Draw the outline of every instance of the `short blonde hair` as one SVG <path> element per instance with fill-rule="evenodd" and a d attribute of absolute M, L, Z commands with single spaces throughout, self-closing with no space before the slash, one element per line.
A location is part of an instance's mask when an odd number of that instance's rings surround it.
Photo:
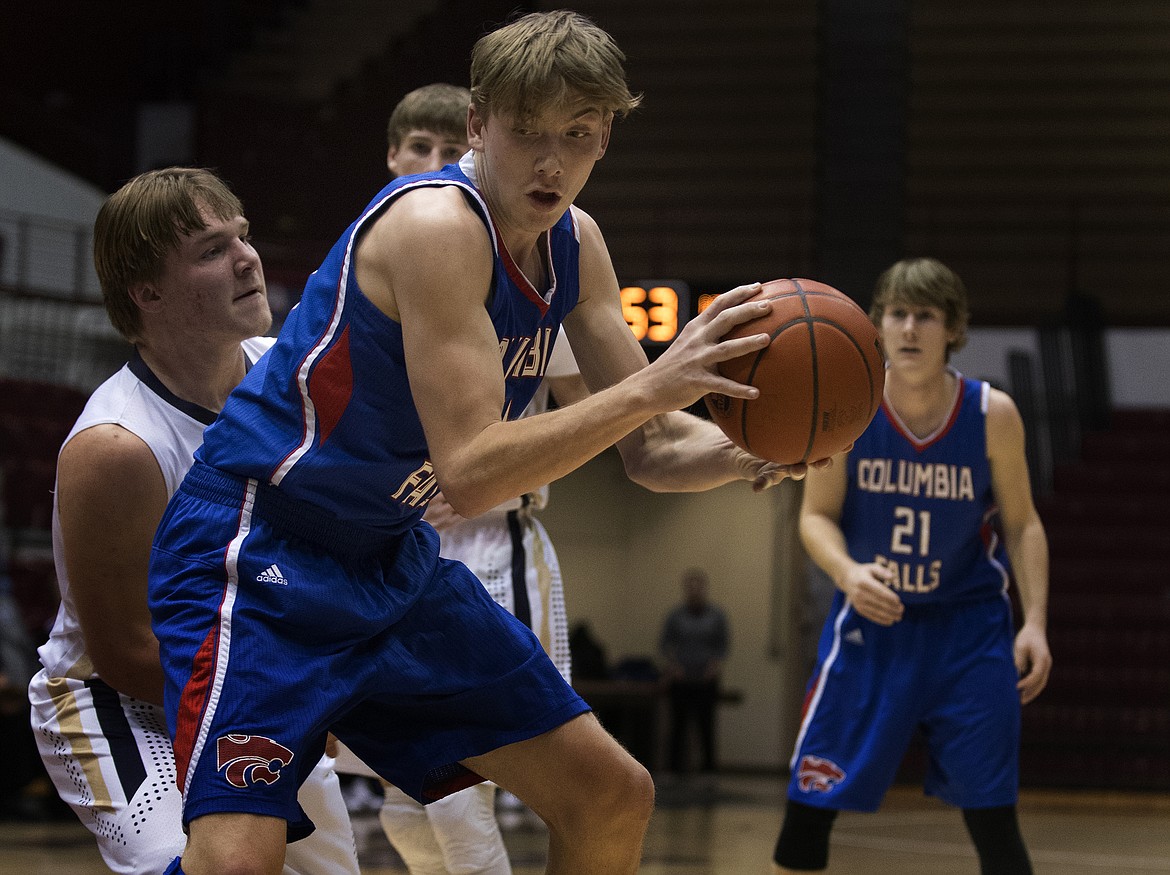
<path fill-rule="evenodd" d="M 94 227 L 94 261 L 107 313 L 114 328 L 132 343 L 137 340 L 142 328 L 141 312 L 130 295 L 130 288 L 138 283 L 156 281 L 161 276 L 167 255 L 178 246 L 181 238 L 207 228 L 200 208 L 225 221 L 244 214 L 241 202 L 222 180 L 209 170 L 198 168 L 172 167 L 144 173 L 130 180 L 104 202 L 97 215 Z"/>
<path fill-rule="evenodd" d="M 948 343 L 947 356 L 960 350 L 966 345 L 969 319 L 968 295 L 964 283 L 956 273 L 937 259 L 926 257 L 902 259 L 884 271 L 878 279 L 869 313 L 871 319 L 879 329 L 886 309 L 899 302 L 913 306 L 930 306 L 938 308 L 944 312 L 946 328 L 955 334 L 954 340 Z"/>
<path fill-rule="evenodd" d="M 630 92 L 624 70 L 625 56 L 611 36 L 585 16 L 569 10 L 530 13 L 480 38 L 473 48 L 470 73 L 472 99 L 480 114 L 513 114 L 521 118 L 531 118 L 547 107 L 563 103 L 571 95 L 579 95 L 594 103 L 604 112 L 623 116 L 639 105 L 641 97 Z"/>
<path fill-rule="evenodd" d="M 412 130 L 423 130 L 450 137 L 466 142 L 467 136 L 467 114 L 471 99 L 471 93 L 467 88 L 446 83 L 434 83 L 412 90 L 401 99 L 389 117 L 387 131 L 389 147 L 399 147 L 404 136 Z"/>

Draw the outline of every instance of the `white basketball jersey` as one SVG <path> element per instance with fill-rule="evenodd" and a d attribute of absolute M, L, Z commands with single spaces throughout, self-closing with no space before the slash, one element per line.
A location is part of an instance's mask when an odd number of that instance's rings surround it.
<path fill-rule="evenodd" d="M 136 435 L 150 448 L 158 463 L 164 478 L 168 496 L 175 492 L 192 463 L 194 451 L 201 445 L 203 432 L 213 416 L 210 412 L 173 396 L 136 356 L 95 390 L 63 444 L 67 444 L 77 433 L 100 424 L 116 424 Z M 70 593 L 57 507 L 54 499 L 52 531 L 56 573 L 62 600 L 49 639 L 37 652 L 50 677 L 64 677 L 86 680 L 96 675 L 86 652 L 84 639 Z M 260 337 L 248 340 L 241 345 L 251 365 L 273 344 L 275 338 Z"/>

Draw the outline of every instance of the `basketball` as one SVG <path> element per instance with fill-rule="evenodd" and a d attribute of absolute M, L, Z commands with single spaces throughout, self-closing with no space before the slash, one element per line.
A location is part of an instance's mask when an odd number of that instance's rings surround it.
<path fill-rule="evenodd" d="M 852 299 L 829 285 L 808 279 L 779 279 L 764 284 L 753 300 L 770 300 L 771 313 L 738 326 L 725 336 L 731 338 L 767 333 L 772 340 L 766 348 L 720 363 L 720 374 L 760 390 L 756 399 L 740 399 L 713 392 L 704 398 L 712 418 L 735 444 L 759 457 L 782 464 L 808 463 L 843 452 L 865 430 L 881 403 L 884 384 L 884 362 L 878 332 L 866 313 Z"/>

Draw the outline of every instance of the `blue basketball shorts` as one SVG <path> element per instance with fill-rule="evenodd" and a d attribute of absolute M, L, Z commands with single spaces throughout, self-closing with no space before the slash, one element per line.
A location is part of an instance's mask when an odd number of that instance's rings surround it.
<path fill-rule="evenodd" d="M 296 800 L 296 790 L 318 759 L 330 730 L 373 769 L 421 803 L 480 780 L 458 762 L 549 731 L 589 709 L 563 679 L 530 630 L 493 602 L 477 579 L 462 564 L 438 558 L 438 534 L 424 522 L 395 537 L 356 531 L 269 487 L 196 464 L 171 501 L 155 539 L 150 568 L 150 606 L 166 677 L 165 706 L 184 803 L 184 823 L 209 813 L 238 812 L 275 816 L 288 820 L 290 841 L 313 829 Z"/>
<path fill-rule="evenodd" d="M 807 691 L 804 713 L 792 761 L 788 798 L 816 808 L 875 811 L 894 779 L 915 732 L 921 729 L 930 753 L 925 792 L 963 809 L 1014 805 L 1017 799 L 1021 711 L 1013 653 L 1011 610 L 1006 595 L 955 604 L 907 606 L 902 620 L 887 628 L 863 619 L 838 592 L 821 638 L 817 669 Z"/>

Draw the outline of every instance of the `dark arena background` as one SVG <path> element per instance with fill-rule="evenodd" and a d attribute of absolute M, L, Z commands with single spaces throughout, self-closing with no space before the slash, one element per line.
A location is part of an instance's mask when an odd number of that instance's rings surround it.
<path fill-rule="evenodd" d="M 584 0 L 572 5 L 610 31 L 627 54 L 629 79 L 645 104 L 614 127 L 612 142 L 579 201 L 601 224 L 623 287 L 674 290 L 680 326 L 712 295 L 749 281 L 808 276 L 836 286 L 867 308 L 877 274 L 904 255 L 934 255 L 963 277 L 972 298 L 971 340 L 954 365 L 1011 392 L 1024 416 L 1034 491 L 1051 547 L 1049 634 L 1055 669 L 1044 695 L 1024 709 L 1021 821 L 1038 873 L 1170 872 L 1170 264 L 1170 3 L 1143 0 Z M 92 221 L 104 197 L 137 172 L 177 163 L 213 167 L 243 199 L 279 323 L 335 238 L 385 181 L 386 116 L 404 93 L 434 80 L 466 85 L 470 47 L 483 32 L 518 12 L 560 5 L 448 0 L 193 0 L 181 4 L 68 0 L 6 8 L 0 34 L 0 572 L 35 643 L 44 640 L 58 605 L 49 527 L 57 449 L 90 391 L 125 362 L 129 348 L 108 325 L 92 263 Z M 662 778 L 644 873 L 766 873 L 782 810 L 789 755 L 827 594 L 793 534 L 798 484 L 753 500 L 726 487 L 704 496 L 653 496 L 626 483 L 610 450 L 554 486 L 545 521 L 562 557 L 571 626 L 588 625 L 616 667 L 653 666 L 658 621 L 675 601 L 681 570 L 705 565 L 734 630 L 719 724 L 720 772 L 703 786 Z M 977 872 L 958 814 L 920 796 L 923 753 L 916 745 L 880 814 L 841 818 L 830 872 Z M 41 781 L 0 824 L 0 873 L 104 872 L 88 832 L 51 805 L 52 788 Z M 664 704 L 654 685 L 616 668 L 585 696 L 611 716 L 613 732 L 657 774 L 663 763 Z M 368 812 L 354 812 L 364 872 L 405 872 Z M 540 871 L 543 826 L 519 816 L 505 828 L 517 873 Z M 631 324 L 668 321 L 630 292 Z M 670 330 L 643 339 L 651 359 L 669 345 Z"/>

